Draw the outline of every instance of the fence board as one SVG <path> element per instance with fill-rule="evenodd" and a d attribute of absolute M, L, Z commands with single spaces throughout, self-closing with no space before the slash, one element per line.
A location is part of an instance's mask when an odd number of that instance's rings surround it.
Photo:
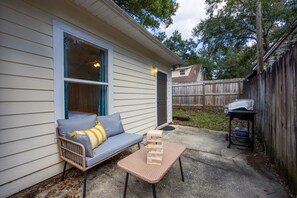
<path fill-rule="evenodd" d="M 269 67 L 259 75 L 244 83 L 244 96 L 255 100 L 255 108 L 258 113 L 256 117 L 257 135 L 263 142 L 267 151 L 275 161 L 279 169 L 286 179 L 290 187 L 297 192 L 297 93 L 297 68 L 297 42 L 293 47 L 283 55 Z"/>
<path fill-rule="evenodd" d="M 237 99 L 241 98 L 242 94 L 243 86 L 243 79 L 239 78 L 237 79 L 232 79 L 216 80 L 199 82 L 191 83 L 177 83 L 172 85 L 173 89 L 173 106 L 183 106 L 187 107 L 194 106 L 192 107 L 211 108 L 222 108 L 229 103 Z"/>

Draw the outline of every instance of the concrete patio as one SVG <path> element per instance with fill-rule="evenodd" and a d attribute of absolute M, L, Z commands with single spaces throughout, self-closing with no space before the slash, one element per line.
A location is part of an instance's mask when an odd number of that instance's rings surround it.
<path fill-rule="evenodd" d="M 239 197 L 273 197 L 277 198 L 284 197 L 288 197 L 287 193 L 283 187 L 276 182 L 271 180 L 260 174 L 247 163 L 246 158 L 250 151 L 249 149 L 238 148 L 234 145 L 231 149 L 227 149 L 227 143 L 225 139 L 225 132 L 210 131 L 206 129 L 202 129 L 172 125 L 173 130 L 165 131 L 163 139 L 169 141 L 184 144 L 188 148 L 182 156 L 182 161 L 185 178 L 185 182 L 182 182 L 178 163 L 177 161 L 170 170 L 160 182 L 156 186 L 157 197 L 167 198 L 172 197 Z M 117 161 L 134 151 L 137 150 L 137 145 L 129 150 L 107 161 L 91 170 L 88 175 L 87 186 L 87 197 L 122 197 L 124 188 L 125 177 L 126 173 L 116 166 Z M 24 196 L 31 197 L 82 197 L 82 186 L 83 178 L 80 172 L 76 169 L 72 169 L 66 172 L 66 179 L 60 182 L 58 176 L 14 195 L 14 197 L 20 197 Z M 152 189 L 150 185 L 132 176 L 131 176 L 128 183 L 127 197 L 152 197 Z"/>

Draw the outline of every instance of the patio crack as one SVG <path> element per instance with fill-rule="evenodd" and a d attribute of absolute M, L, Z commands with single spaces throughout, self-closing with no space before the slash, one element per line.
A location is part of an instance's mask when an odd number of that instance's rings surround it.
<path fill-rule="evenodd" d="M 222 155 L 217 153 L 204 151 L 196 149 L 188 148 L 185 150 L 192 151 L 196 151 L 194 152 L 198 151 L 198 152 L 210 154 L 218 156 L 223 157 Z"/>
<path fill-rule="evenodd" d="M 227 169 L 217 166 L 211 164 L 200 160 L 198 159 L 196 159 L 192 157 L 188 156 L 183 156 L 185 157 L 192 160 L 196 162 L 199 162 L 206 165 L 219 169 L 226 171 L 231 171 L 231 169 Z"/>

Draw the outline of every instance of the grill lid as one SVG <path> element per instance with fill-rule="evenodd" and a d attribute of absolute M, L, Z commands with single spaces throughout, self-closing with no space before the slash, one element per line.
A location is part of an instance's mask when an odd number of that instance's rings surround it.
<path fill-rule="evenodd" d="M 237 100 L 228 104 L 227 109 L 228 113 L 229 111 L 240 110 L 245 110 L 250 111 L 254 110 L 254 100 L 252 99 L 241 99 Z"/>

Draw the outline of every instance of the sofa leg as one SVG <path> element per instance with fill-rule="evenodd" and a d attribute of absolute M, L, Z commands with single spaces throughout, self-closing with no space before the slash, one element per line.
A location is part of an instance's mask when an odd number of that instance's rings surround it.
<path fill-rule="evenodd" d="M 65 180 L 64 179 L 64 177 L 66 169 L 67 162 L 65 160 L 63 172 L 61 177 L 61 181 Z"/>
<path fill-rule="evenodd" d="M 138 147 L 140 150 L 140 144 L 138 142 Z"/>
<path fill-rule="evenodd" d="M 83 198 L 86 198 L 86 185 L 87 175 L 87 171 L 85 171 L 84 174 L 84 178 L 83 191 Z"/>

